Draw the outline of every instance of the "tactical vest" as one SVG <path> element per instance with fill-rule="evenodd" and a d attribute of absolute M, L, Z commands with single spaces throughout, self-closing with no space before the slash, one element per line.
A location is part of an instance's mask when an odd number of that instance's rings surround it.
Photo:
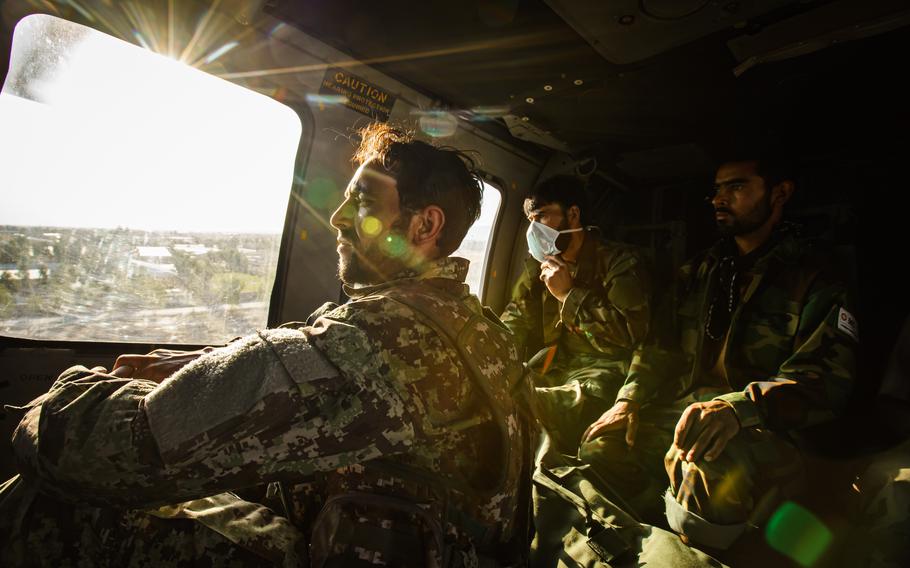
<path fill-rule="evenodd" d="M 458 566 L 474 563 L 465 550 L 464 537 L 469 537 L 478 558 L 490 565 L 524 565 L 528 547 L 530 488 L 530 429 L 515 399 L 530 399 L 530 387 L 521 365 L 510 333 L 491 311 L 470 309 L 462 298 L 438 288 L 416 282 L 385 289 L 380 294 L 363 298 L 397 302 L 411 309 L 420 322 L 435 332 L 446 346 L 456 353 L 477 394 L 474 407 L 459 420 L 433 426 L 463 431 L 492 423 L 499 439 L 497 461 L 483 487 L 466 483 L 464 479 L 447 478 L 392 458 L 372 460 L 362 465 L 362 469 L 387 474 L 412 486 L 417 497 L 410 499 L 367 491 L 326 491 L 329 496 L 312 525 L 310 551 L 312 566 L 349 566 L 357 563 L 357 554 L 366 564 L 375 561 L 398 566 Z M 479 519 L 458 504 L 478 503 L 504 511 L 502 520 L 495 523 Z M 456 527 L 462 534 L 455 537 L 445 532 L 447 524 Z M 382 524 L 362 522 L 368 516 L 389 520 Z M 417 503 L 424 494 L 428 498 L 426 503 Z"/>

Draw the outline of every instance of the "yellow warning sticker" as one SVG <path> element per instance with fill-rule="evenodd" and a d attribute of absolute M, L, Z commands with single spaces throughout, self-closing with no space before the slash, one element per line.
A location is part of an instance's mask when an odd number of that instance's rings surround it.
<path fill-rule="evenodd" d="M 345 106 L 369 117 L 374 120 L 384 122 L 388 119 L 397 97 L 381 87 L 343 69 L 337 68 L 328 68 L 320 87 L 320 94 L 341 97 L 340 102 Z"/>

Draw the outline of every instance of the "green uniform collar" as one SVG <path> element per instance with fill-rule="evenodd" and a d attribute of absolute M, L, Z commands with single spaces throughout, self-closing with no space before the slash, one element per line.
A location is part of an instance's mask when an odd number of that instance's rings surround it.
<path fill-rule="evenodd" d="M 760 272 L 772 261 L 779 261 L 785 264 L 793 264 L 797 262 L 805 249 L 805 241 L 799 238 L 800 226 L 791 222 L 782 222 L 774 231 L 767 242 L 747 256 L 756 255 L 757 259 L 750 263 L 754 271 Z M 738 255 L 733 237 L 725 237 L 713 245 L 708 251 L 707 256 L 713 260 L 718 261 Z"/>
<path fill-rule="evenodd" d="M 417 267 L 410 267 L 403 270 L 387 281 L 379 284 L 355 287 L 345 284 L 343 288 L 346 295 L 353 299 L 361 298 L 378 292 L 389 287 L 398 285 L 406 281 L 420 280 L 440 278 L 464 283 L 466 278 L 470 262 L 466 258 L 456 257 L 447 257 L 425 263 Z"/>

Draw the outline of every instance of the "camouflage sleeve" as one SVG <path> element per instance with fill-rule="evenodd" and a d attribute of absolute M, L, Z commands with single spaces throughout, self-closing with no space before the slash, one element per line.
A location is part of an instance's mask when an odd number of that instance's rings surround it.
<path fill-rule="evenodd" d="M 732 404 L 743 427 L 764 427 L 783 430 L 804 427 L 819 423 L 834 417 L 845 407 L 851 392 L 855 373 L 857 338 L 856 325 L 845 287 L 839 282 L 818 283 L 811 291 L 800 315 L 797 330 L 795 351 L 780 365 L 777 375 L 766 380 L 749 383 L 743 391 L 726 394 L 717 398 Z"/>
<path fill-rule="evenodd" d="M 679 376 L 687 370 L 687 358 L 677 350 L 669 350 L 655 343 L 648 343 L 637 348 L 633 354 L 626 380 L 616 396 L 616 400 L 628 400 L 643 404 L 650 401 L 667 386 L 667 381 Z"/>
<path fill-rule="evenodd" d="M 539 264 L 532 258 L 528 257 L 525 261 L 524 269 L 513 287 L 510 301 L 500 318 L 512 333 L 520 350 L 527 350 L 529 337 L 533 337 L 535 332 L 533 328 L 539 320 L 540 302 L 534 296 L 534 282 L 539 272 Z"/>
<path fill-rule="evenodd" d="M 620 256 L 602 277 L 602 292 L 581 287 L 574 287 L 567 296 L 561 310 L 561 319 L 568 327 L 580 330 L 594 347 L 601 351 L 614 351 L 616 346 L 632 348 L 644 341 L 648 334 L 650 325 L 650 279 L 642 261 L 636 254 L 629 252 Z"/>
<path fill-rule="evenodd" d="M 407 450 L 415 437 L 415 427 L 398 391 L 378 374 L 371 344 L 358 327 L 342 326 L 333 336 L 350 359 L 365 361 L 358 376 L 342 375 L 311 342 L 305 330 L 269 330 L 252 335 L 197 359 L 160 385 L 144 381 L 113 378 L 78 367 L 68 370 L 39 404 L 30 409 L 16 431 L 13 442 L 25 475 L 38 476 L 43 490 L 63 499 L 137 508 L 155 507 L 279 479 L 289 479 Z"/>
<path fill-rule="evenodd" d="M 691 363 L 678 347 L 679 338 L 675 314 L 677 307 L 674 299 L 681 299 L 688 290 L 695 271 L 691 262 L 680 267 L 673 285 L 676 289 L 676 294 L 662 294 L 653 318 L 654 326 L 648 339 L 636 347 L 625 382 L 617 394 L 616 400 L 628 400 L 643 404 L 651 400 L 668 387 L 668 381 L 672 381 L 685 373 L 690 367 Z"/>

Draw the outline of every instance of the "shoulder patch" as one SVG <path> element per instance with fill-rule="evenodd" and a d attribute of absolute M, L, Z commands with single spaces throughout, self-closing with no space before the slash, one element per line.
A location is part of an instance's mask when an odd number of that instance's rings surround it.
<path fill-rule="evenodd" d="M 858 328 L 856 318 L 848 311 L 841 306 L 838 313 L 838 325 L 837 323 L 838 330 L 844 333 L 856 341 L 858 341 Z"/>

